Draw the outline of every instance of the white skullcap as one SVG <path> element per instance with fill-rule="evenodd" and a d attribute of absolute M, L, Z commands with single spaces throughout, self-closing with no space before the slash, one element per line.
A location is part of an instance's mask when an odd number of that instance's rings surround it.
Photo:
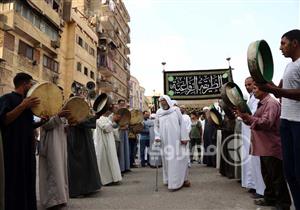
<path fill-rule="evenodd" d="M 154 113 L 153 112 L 150 116 L 150 118 L 154 119 L 155 117 L 156 119 L 156 114 Z"/>
<path fill-rule="evenodd" d="M 174 105 L 178 105 L 178 102 L 176 100 L 172 100 L 172 104 Z"/>
<path fill-rule="evenodd" d="M 203 106 L 203 111 L 209 110 L 209 107 L 205 106 L 204 108 Z"/>

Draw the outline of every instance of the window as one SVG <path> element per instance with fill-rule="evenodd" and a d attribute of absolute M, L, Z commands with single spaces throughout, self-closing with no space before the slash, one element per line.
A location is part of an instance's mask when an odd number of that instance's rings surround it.
<path fill-rule="evenodd" d="M 57 74 L 59 70 L 59 66 L 58 62 L 57 62 L 53 59 L 45 55 L 44 54 L 43 61 L 43 66 L 48 69 L 51 69 L 49 70 L 56 72 Z"/>
<path fill-rule="evenodd" d="M 43 32 L 47 31 L 46 30 L 46 26 L 45 22 L 41 20 L 40 23 L 40 30 Z"/>
<path fill-rule="evenodd" d="M 87 50 L 89 50 L 89 46 L 85 41 L 85 45 L 84 46 L 85 50 L 89 51 Z"/>
<path fill-rule="evenodd" d="M 77 71 L 81 72 L 81 70 L 82 66 L 80 62 L 77 62 Z"/>
<path fill-rule="evenodd" d="M 55 10 L 57 13 L 59 10 L 59 2 L 58 2 L 55 0 L 53 2 L 53 8 L 52 6 L 53 10 Z"/>
<path fill-rule="evenodd" d="M 18 53 L 19 54 L 26 57 L 31 60 L 33 60 L 34 52 L 34 51 L 33 47 L 30 46 L 24 42 L 20 40 L 19 42 L 19 46 Z"/>
<path fill-rule="evenodd" d="M 35 27 L 40 28 L 40 20 L 38 16 L 36 15 L 34 15 L 34 18 L 33 23 Z"/>
<path fill-rule="evenodd" d="M 83 41 L 81 37 L 80 36 L 76 36 L 77 40 L 76 39 L 78 45 L 79 44 L 82 48 L 83 46 Z"/>
<path fill-rule="evenodd" d="M 94 58 L 95 56 L 95 50 L 91 47 L 90 46 L 89 54 L 93 56 Z"/>
<path fill-rule="evenodd" d="M 93 79 L 95 79 L 95 76 L 93 71 L 90 71 L 90 77 Z"/>
<path fill-rule="evenodd" d="M 88 71 L 87 67 L 84 67 L 84 73 L 87 77 L 88 75 Z"/>
<path fill-rule="evenodd" d="M 9 33 L 7 32 L 5 32 L 4 35 L 4 47 L 10 50 L 10 51 L 14 51 L 15 37 Z"/>

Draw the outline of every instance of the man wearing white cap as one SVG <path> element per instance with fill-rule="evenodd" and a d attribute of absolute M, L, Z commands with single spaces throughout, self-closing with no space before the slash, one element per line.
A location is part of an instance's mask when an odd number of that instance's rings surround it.
<path fill-rule="evenodd" d="M 178 107 L 174 107 L 169 96 L 164 95 L 159 98 L 160 106 L 161 107 L 157 112 L 157 117 L 155 121 L 155 140 L 161 142 L 162 150 L 163 177 L 164 185 L 168 185 L 168 189 L 172 191 L 178 190 L 183 187 L 189 187 L 190 183 L 187 176 L 188 174 L 188 162 L 189 158 L 187 145 L 189 137 L 186 127 L 182 119 L 182 115 Z"/>

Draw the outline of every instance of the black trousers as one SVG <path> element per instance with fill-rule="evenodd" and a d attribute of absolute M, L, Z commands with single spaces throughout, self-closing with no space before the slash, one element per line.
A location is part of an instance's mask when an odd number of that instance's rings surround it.
<path fill-rule="evenodd" d="M 193 148 L 194 146 L 197 150 L 198 156 L 198 161 L 200 161 L 201 153 L 201 139 L 199 138 L 191 138 L 189 148 L 190 146 L 189 150 L 190 148 L 190 160 L 192 163 L 193 159 Z"/>
<path fill-rule="evenodd" d="M 264 193 L 264 199 L 268 202 L 273 203 L 281 207 L 286 208 L 290 207 L 291 203 L 291 200 L 287 186 L 287 184 L 284 178 L 283 171 L 282 160 L 279 159 L 271 156 L 262 156 L 260 157 L 261 163 L 261 170 L 262 174 L 266 187 Z"/>

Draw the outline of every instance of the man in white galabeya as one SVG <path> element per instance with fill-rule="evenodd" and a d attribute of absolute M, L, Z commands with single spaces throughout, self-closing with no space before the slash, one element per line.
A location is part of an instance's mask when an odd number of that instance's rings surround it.
<path fill-rule="evenodd" d="M 162 152 L 163 176 L 163 181 L 170 191 L 175 191 L 180 189 L 183 187 L 190 187 L 190 183 L 188 180 L 188 162 L 189 158 L 187 145 L 189 137 L 187 130 L 182 118 L 182 115 L 179 108 L 173 106 L 170 97 L 166 95 L 164 95 L 159 98 L 160 106 L 161 108 L 156 112 L 157 117 L 155 121 L 155 141 L 161 142 Z"/>

